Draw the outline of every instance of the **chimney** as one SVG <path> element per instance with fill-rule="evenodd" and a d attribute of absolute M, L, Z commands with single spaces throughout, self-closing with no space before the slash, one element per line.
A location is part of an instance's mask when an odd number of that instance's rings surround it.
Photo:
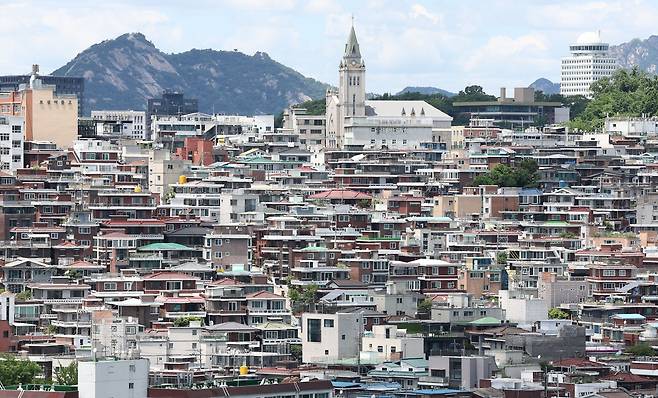
<path fill-rule="evenodd" d="M 504 101 L 506 98 L 506 89 L 505 87 L 501 87 L 500 90 L 500 96 L 499 100 Z"/>

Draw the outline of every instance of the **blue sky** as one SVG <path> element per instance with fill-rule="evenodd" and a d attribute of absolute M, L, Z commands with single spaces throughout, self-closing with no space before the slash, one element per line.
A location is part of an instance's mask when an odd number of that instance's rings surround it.
<path fill-rule="evenodd" d="M 52 71 L 92 44 L 128 32 L 141 31 L 164 52 L 178 52 L 193 48 L 236 49 L 249 54 L 264 50 L 274 59 L 306 75 L 336 85 L 338 64 L 353 14 L 357 33 L 367 68 L 367 91 L 379 93 L 398 91 L 406 86 L 434 86 L 456 91 L 470 84 L 481 84 L 488 92 L 497 93 L 499 87 L 525 86 L 540 76 L 558 81 L 560 57 L 565 54 L 569 44 L 585 31 L 601 30 L 603 39 L 613 44 L 658 34 L 658 2 L 638 0 L 601 1 L 541 1 L 485 0 L 425 1 L 376 0 L 347 1 L 325 0 L 231 0 L 147 1 L 5 0 L 0 3 L 0 37 L 4 38 L 0 51 L 0 74 L 27 73 L 32 63 L 40 63 L 44 72 Z"/>

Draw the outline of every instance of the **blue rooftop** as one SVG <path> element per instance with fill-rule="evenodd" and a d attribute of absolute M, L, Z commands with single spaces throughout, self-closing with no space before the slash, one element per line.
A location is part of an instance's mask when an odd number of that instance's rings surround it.
<path fill-rule="evenodd" d="M 414 390 L 410 392 L 414 394 L 425 395 L 444 395 L 453 394 L 461 392 L 463 392 L 462 390 L 452 389 L 421 389 L 417 390 Z"/>
<path fill-rule="evenodd" d="M 626 320 L 643 320 L 646 318 L 642 315 L 638 314 L 615 314 L 613 317 L 613 318 Z"/>

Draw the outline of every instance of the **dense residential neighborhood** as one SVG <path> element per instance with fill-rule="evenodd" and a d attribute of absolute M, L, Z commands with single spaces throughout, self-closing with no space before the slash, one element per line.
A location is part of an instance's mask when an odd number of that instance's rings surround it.
<path fill-rule="evenodd" d="M 469 85 L 451 100 L 445 93 L 412 91 L 397 95 L 373 95 L 367 89 L 365 46 L 353 17 L 339 61 L 337 86 L 327 86 L 325 98 L 293 102 L 279 114 L 240 115 L 202 112 L 204 98 L 172 88 L 148 99 L 141 110 L 99 109 L 84 91 L 90 76 L 49 76 L 35 64 L 29 74 L 0 77 L 0 398 L 212 398 L 216 397 L 273 398 L 546 398 L 655 397 L 658 384 L 658 79 L 637 68 L 624 69 L 598 32 L 583 33 L 563 52 L 560 93 L 545 93 L 532 87 L 501 88 L 498 96 L 487 95 L 481 86 Z M 130 33 L 123 39 L 138 43 L 144 36 Z"/>

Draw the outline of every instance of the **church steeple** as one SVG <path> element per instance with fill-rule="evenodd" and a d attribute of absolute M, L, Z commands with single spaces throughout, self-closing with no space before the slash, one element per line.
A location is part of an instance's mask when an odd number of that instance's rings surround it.
<path fill-rule="evenodd" d="M 365 116 L 365 66 L 361 54 L 353 23 L 345 46 L 345 52 L 339 67 L 339 103 L 342 109 L 343 117 L 360 117 Z"/>
<path fill-rule="evenodd" d="M 347 43 L 346 42 L 345 49 L 344 58 L 356 59 L 360 59 L 361 55 L 358 41 L 355 32 L 354 25 L 352 24 L 350 32 Z"/>

